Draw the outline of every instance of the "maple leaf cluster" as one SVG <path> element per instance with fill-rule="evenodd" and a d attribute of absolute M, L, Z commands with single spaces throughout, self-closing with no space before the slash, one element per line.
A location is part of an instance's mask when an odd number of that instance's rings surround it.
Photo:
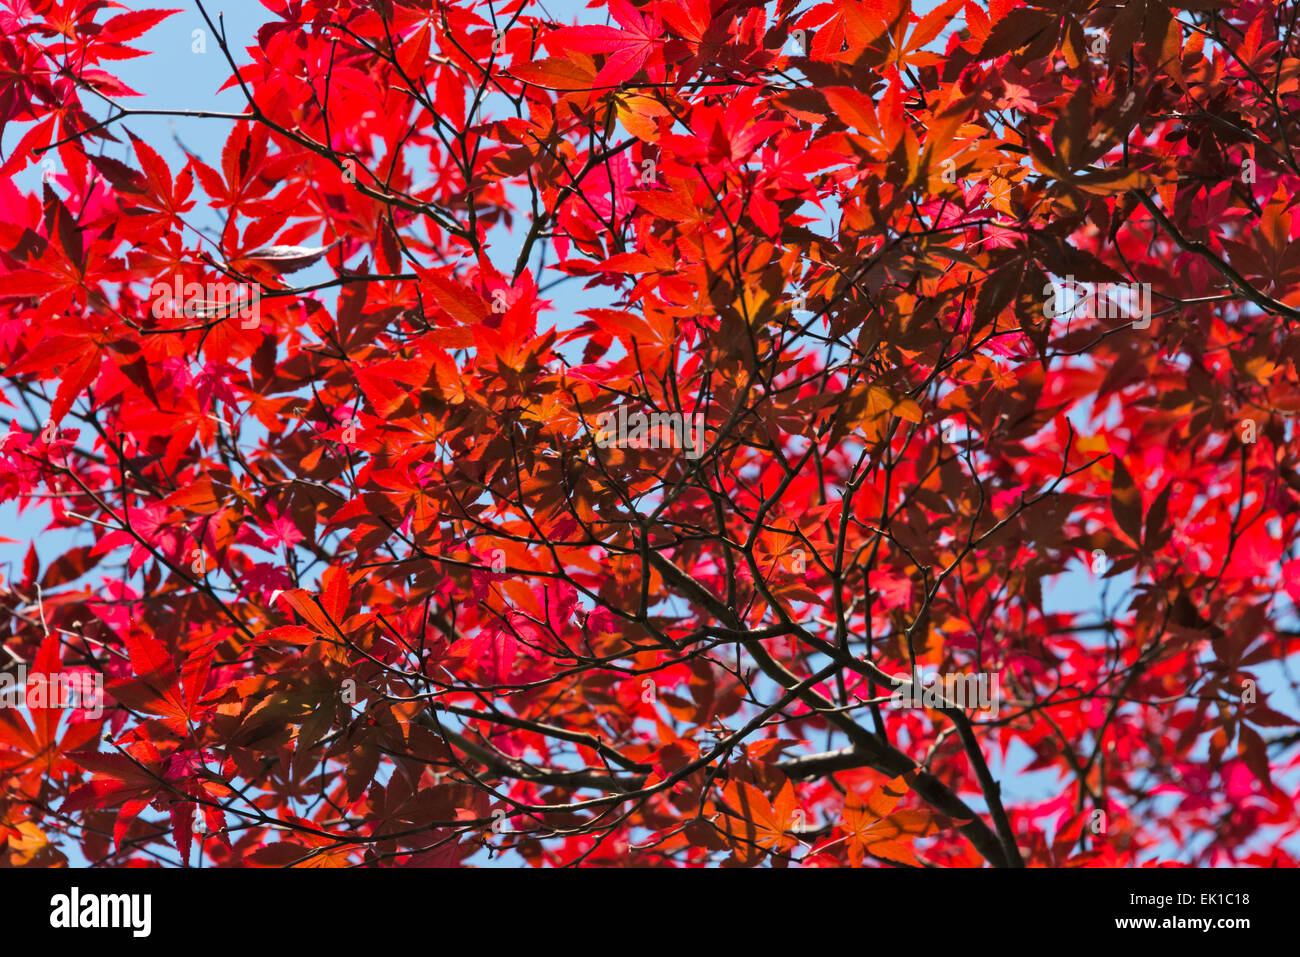
<path fill-rule="evenodd" d="M 125 11 L 103 0 L 9 0 L 0 9 L 0 227 L 1 500 L 72 544 L 51 562 L 31 549 L 0 578 L 1 666 L 33 685 L 72 672 L 99 682 L 100 701 L 0 708 L 0 859 L 5 865 L 452 866 L 497 856 L 535 866 L 1043 866 L 1295 863 L 1300 742 L 1295 721 L 1300 492 L 1300 217 L 1300 44 L 1293 5 L 1272 0 L 1090 3 L 949 0 L 919 12 L 905 0 L 617 0 L 563 24 L 532 0 L 263 0 L 269 16 L 244 51 L 197 5 L 241 110 L 142 110 L 112 70 L 176 10 Z M 159 114 L 223 129 L 220 157 L 168 151 L 131 132 L 139 117 Z M 991 701 L 918 696 L 927 673 L 981 679 Z M 19 175 L 45 157 L 58 172 L 30 190 Z M 651 428 L 633 438 L 603 431 L 634 418 Z"/>

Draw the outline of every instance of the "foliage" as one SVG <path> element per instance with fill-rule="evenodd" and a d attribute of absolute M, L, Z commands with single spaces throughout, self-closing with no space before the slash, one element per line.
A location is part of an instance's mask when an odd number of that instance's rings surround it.
<path fill-rule="evenodd" d="M 1180 862 L 1293 865 L 1300 742 L 1292 717 L 1300 450 L 1300 251 L 1295 2 L 946 2 L 918 13 L 903 0 L 615 0 L 565 26 L 531 0 L 263 0 L 272 16 L 242 52 L 202 6 L 207 36 L 247 109 L 173 111 L 229 130 L 221 156 L 172 162 L 132 132 L 134 93 L 111 73 L 170 11 L 123 12 L 104 0 L 5 0 L 0 19 L 0 347 L 9 431 L 0 453 L 1 497 L 81 535 L 57 560 L 10 569 L 0 598 L 4 646 L 28 675 L 102 675 L 104 709 L 0 709 L 0 844 L 6 865 L 193 863 L 266 866 L 457 865 L 504 851 L 533 865 L 1079 866 Z M 897 678 L 920 668 L 995 679 L 994 706 L 890 707 Z M 1054 288 L 1067 282 L 1137 289 L 1152 309 L 1055 309 Z M 618 410 L 701 421 L 702 442 L 607 434 Z M 11 177 L 52 156 L 58 171 L 32 193 Z M 1051 600 L 1063 577 L 1091 596 L 1080 611 Z"/>

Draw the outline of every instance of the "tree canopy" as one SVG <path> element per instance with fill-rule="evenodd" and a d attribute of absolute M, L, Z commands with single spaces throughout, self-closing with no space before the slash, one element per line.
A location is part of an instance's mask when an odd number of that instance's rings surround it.
<path fill-rule="evenodd" d="M 5 865 L 457 866 L 499 855 L 535 866 L 1067 866 L 1169 863 L 1294 865 L 1300 736 L 1296 730 L 1300 364 L 1299 53 L 1295 2 L 954 0 L 913 10 L 907 0 L 614 0 L 560 21 L 534 0 L 267 0 L 254 44 L 235 49 L 209 0 L 199 2 L 195 44 L 226 60 L 241 110 L 137 108 L 114 64 L 146 53 L 152 29 L 175 11 L 129 10 L 103 0 L 10 0 L 0 12 L 0 360 L 3 391 L 0 499 L 79 537 L 53 562 L 30 550 L 3 569 L 0 620 L 9 673 L 26 676 L 26 706 L 0 708 L 0 845 Z M 166 154 L 131 128 L 157 113 L 222 129 L 221 155 Z M 55 702 L 60 677 L 81 676 L 103 692 L 94 702 Z M 44 162 L 49 175 L 29 190 L 19 174 Z"/>

